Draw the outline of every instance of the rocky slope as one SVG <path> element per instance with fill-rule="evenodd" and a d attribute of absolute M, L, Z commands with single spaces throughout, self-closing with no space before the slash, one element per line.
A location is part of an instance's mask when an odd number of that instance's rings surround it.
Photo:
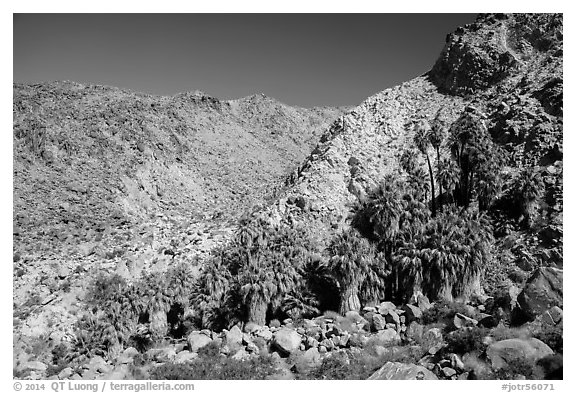
<path fill-rule="evenodd" d="M 557 15 L 481 15 L 475 23 L 459 28 L 447 37 L 447 43 L 431 72 L 372 96 L 334 123 L 310 155 L 288 180 L 288 187 L 267 214 L 275 221 L 297 222 L 302 221 L 317 228 L 322 238 L 328 238 L 336 229 L 346 226 L 351 208 L 366 192 L 384 179 L 385 175 L 399 170 L 398 157 L 406 149 L 414 146 L 413 120 L 421 118 L 432 120 L 439 109 L 448 124 L 455 120 L 467 106 L 473 106 L 485 114 L 489 129 L 495 139 L 515 154 L 518 168 L 524 165 L 562 166 L 562 17 Z M 551 169 L 559 182 L 558 169 Z"/>
<path fill-rule="evenodd" d="M 85 280 L 102 271 L 116 272 L 128 278 L 136 278 L 142 270 L 162 270 L 171 264 L 201 255 L 226 238 L 233 224 L 246 210 L 271 198 L 283 179 L 310 151 L 322 132 L 344 111 L 339 108 L 294 108 L 260 94 L 235 100 L 222 101 L 198 91 L 169 97 L 145 95 L 111 87 L 63 82 L 30 85 L 14 84 L 13 97 L 14 134 L 13 151 L 14 301 L 17 331 L 34 336 L 60 330 L 59 325 L 68 326 L 78 298 L 82 296 Z"/>
<path fill-rule="evenodd" d="M 219 223 L 230 222 L 242 214 L 243 210 L 270 197 L 277 181 L 310 151 L 321 133 L 342 111 L 331 108 L 292 108 L 265 96 L 258 95 L 230 101 L 220 101 L 201 92 L 179 94 L 173 97 L 156 97 L 103 86 L 86 86 L 69 82 L 14 86 L 14 222 L 17 250 L 28 254 L 32 251 L 62 252 L 64 247 L 107 237 L 106 229 L 128 223 L 140 223 L 158 215 L 189 221 L 214 220 Z"/>

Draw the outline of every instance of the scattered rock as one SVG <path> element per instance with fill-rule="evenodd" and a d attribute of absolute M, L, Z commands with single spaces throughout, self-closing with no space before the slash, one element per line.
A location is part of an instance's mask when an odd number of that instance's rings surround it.
<path fill-rule="evenodd" d="M 386 330 L 379 331 L 375 336 L 375 338 L 379 341 L 387 344 L 391 344 L 400 342 L 401 339 L 397 331 L 393 329 L 384 329 Z"/>
<path fill-rule="evenodd" d="M 465 327 L 473 327 L 477 325 L 478 321 L 465 315 L 457 312 L 453 319 L 453 323 L 457 330 Z"/>
<path fill-rule="evenodd" d="M 386 315 L 391 311 L 392 311 L 396 310 L 396 306 L 391 302 L 385 301 L 380 304 L 378 308 L 378 312 L 382 315 Z"/>
<path fill-rule="evenodd" d="M 174 359 L 174 363 L 179 364 L 180 364 L 191 361 L 197 358 L 198 354 L 195 352 L 186 351 L 182 351 L 182 352 L 177 353 Z"/>
<path fill-rule="evenodd" d="M 418 307 L 410 304 L 403 306 L 405 321 L 406 324 L 409 324 L 414 321 L 420 321 L 423 315 L 422 310 Z"/>
<path fill-rule="evenodd" d="M 294 330 L 289 328 L 282 328 L 276 332 L 274 336 L 273 343 L 276 348 L 280 350 L 283 354 L 288 355 L 294 351 L 298 350 L 300 346 L 302 339 L 300 335 Z"/>
<path fill-rule="evenodd" d="M 373 316 L 372 314 L 372 326 L 373 330 L 377 331 L 384 330 L 386 327 L 386 320 L 382 315 L 378 314 L 374 314 Z"/>
<path fill-rule="evenodd" d="M 543 313 L 541 317 L 543 322 L 550 325 L 555 325 L 559 323 L 563 320 L 563 311 L 560 307 L 556 306 L 555 306 Z"/>

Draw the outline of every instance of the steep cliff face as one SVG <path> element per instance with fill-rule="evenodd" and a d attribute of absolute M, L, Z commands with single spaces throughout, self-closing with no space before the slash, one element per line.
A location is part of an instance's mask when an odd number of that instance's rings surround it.
<path fill-rule="evenodd" d="M 403 84 L 376 94 L 337 120 L 323 136 L 315 149 L 288 181 L 285 193 L 266 213 L 274 221 L 302 221 L 316 228 L 320 238 L 327 239 L 338 229 L 347 226 L 352 207 L 366 192 L 384 179 L 385 175 L 399 170 L 398 157 L 404 150 L 414 147 L 412 123 L 421 118 L 432 120 L 439 110 L 448 124 L 454 121 L 467 106 L 472 106 L 482 113 L 493 139 L 511 153 L 510 171 L 514 172 L 525 166 L 562 166 L 562 17 L 558 15 L 480 15 L 475 23 L 459 28 L 447 37 L 447 43 L 438 60 L 430 72 Z"/>
<path fill-rule="evenodd" d="M 555 14 L 524 14 L 520 15 L 491 14 L 480 15 L 474 23 L 461 27 L 447 36 L 445 47 L 430 73 L 431 79 L 444 91 L 450 94 L 463 95 L 474 93 L 487 89 L 508 78 L 520 74 L 528 68 L 540 68 L 542 61 L 553 63 L 562 61 L 563 47 L 562 16 Z M 531 82 L 537 84 L 542 82 L 542 75 L 533 74 Z"/>

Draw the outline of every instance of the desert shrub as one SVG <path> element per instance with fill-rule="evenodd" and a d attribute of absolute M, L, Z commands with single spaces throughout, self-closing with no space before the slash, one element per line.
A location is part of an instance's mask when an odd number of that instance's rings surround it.
<path fill-rule="evenodd" d="M 478 327 L 470 327 L 456 330 L 445 336 L 445 340 L 447 344 L 445 351 L 461 354 L 467 353 L 475 351 L 481 353 L 486 349 L 486 345 L 483 343 L 483 339 L 489 334 L 489 329 Z"/>
<path fill-rule="evenodd" d="M 153 369 L 150 373 L 150 379 L 157 380 L 262 380 L 276 372 L 274 360 L 271 356 L 262 355 L 242 361 L 224 357 L 207 356 L 182 364 L 167 363 Z"/>
<path fill-rule="evenodd" d="M 54 347 L 51 351 L 52 357 L 52 362 L 48 365 L 47 370 L 47 375 L 49 376 L 58 374 L 62 370 L 68 366 L 71 360 L 70 355 L 69 347 L 64 343 L 60 343 Z"/>
<path fill-rule="evenodd" d="M 527 336 L 527 333 L 525 329 L 517 328 L 512 328 L 500 325 L 491 330 L 489 334 L 496 342 L 509 339 L 518 338 L 523 338 Z"/>
<path fill-rule="evenodd" d="M 310 370 L 306 373 L 297 375 L 297 379 L 332 380 L 365 380 L 378 370 L 381 366 L 387 362 L 393 362 L 416 363 L 421 359 L 424 354 L 423 348 L 411 347 L 392 347 L 392 349 L 381 355 L 377 355 L 366 349 L 356 352 L 336 352 L 324 358 L 319 366 Z"/>
<path fill-rule="evenodd" d="M 538 339 L 547 344 L 553 350 L 558 353 L 563 353 L 563 324 L 561 323 L 555 326 L 546 324 L 541 325 L 543 326 L 532 334 L 533 336 Z"/>
<path fill-rule="evenodd" d="M 541 379 L 540 371 L 536 364 L 532 361 L 524 358 L 519 358 L 508 361 L 506 365 L 500 369 L 492 371 L 494 372 L 489 377 L 489 379 L 508 380 L 513 380 L 518 379 L 518 376 L 523 376 L 529 380 L 537 379 Z"/>
<path fill-rule="evenodd" d="M 301 379 L 328 380 L 365 380 L 382 365 L 377 357 L 371 356 L 365 356 L 357 354 L 349 356 L 344 352 L 339 352 L 323 359 L 321 364 L 304 375 L 298 376 Z"/>
<path fill-rule="evenodd" d="M 423 324 L 427 325 L 439 322 L 440 323 L 449 323 L 457 313 L 463 314 L 471 318 L 475 318 L 476 314 L 471 312 L 471 308 L 467 306 L 463 303 L 444 300 L 440 300 L 433 303 L 432 307 L 423 312 L 422 320 Z"/>
<path fill-rule="evenodd" d="M 198 350 L 198 354 L 200 358 L 205 359 L 211 359 L 218 358 L 220 355 L 220 345 L 215 341 L 211 341 L 211 342 Z"/>

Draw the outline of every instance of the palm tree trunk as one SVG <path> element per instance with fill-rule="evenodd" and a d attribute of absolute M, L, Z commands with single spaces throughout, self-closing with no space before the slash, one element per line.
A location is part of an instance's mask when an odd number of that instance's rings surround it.
<path fill-rule="evenodd" d="M 361 306 L 358 294 L 358 290 L 357 285 L 352 285 L 349 287 L 344 289 L 344 291 L 341 295 L 339 314 L 343 315 L 349 311 L 359 311 Z"/>
<path fill-rule="evenodd" d="M 434 181 L 433 176 L 433 172 L 429 156 L 427 153 L 426 156 L 430 176 L 431 190 L 431 194 L 432 212 L 432 216 L 435 217 L 436 215 L 435 193 Z"/>
<path fill-rule="evenodd" d="M 153 336 L 161 338 L 167 335 L 169 330 L 166 312 L 162 311 L 157 311 L 150 314 L 150 324 L 149 328 Z"/>
<path fill-rule="evenodd" d="M 451 302 L 455 299 L 453 299 L 452 290 L 452 284 L 447 282 L 441 283 L 441 287 L 438 294 L 438 299 L 442 299 Z"/>
<path fill-rule="evenodd" d="M 439 180 L 439 190 L 438 207 L 441 212 L 442 210 L 442 184 Z M 437 168 L 439 171 L 440 157 L 440 150 L 438 147 L 437 152 Z"/>
<path fill-rule="evenodd" d="M 268 306 L 266 302 L 259 298 L 257 299 L 252 299 L 248 306 L 248 321 L 256 324 L 263 327 L 266 323 L 266 313 Z"/>

